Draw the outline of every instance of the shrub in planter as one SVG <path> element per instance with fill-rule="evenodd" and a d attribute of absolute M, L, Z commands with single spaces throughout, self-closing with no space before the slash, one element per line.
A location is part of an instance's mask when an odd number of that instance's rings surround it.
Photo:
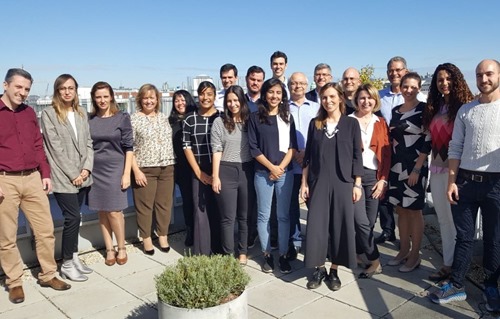
<path fill-rule="evenodd" d="M 162 302 L 176 307 L 194 309 L 213 307 L 230 301 L 242 294 L 250 280 L 249 276 L 242 268 L 234 257 L 230 256 L 215 255 L 210 257 L 206 256 L 189 256 L 179 259 L 175 265 L 167 266 L 162 274 L 155 276 L 156 286 L 158 297 Z"/>

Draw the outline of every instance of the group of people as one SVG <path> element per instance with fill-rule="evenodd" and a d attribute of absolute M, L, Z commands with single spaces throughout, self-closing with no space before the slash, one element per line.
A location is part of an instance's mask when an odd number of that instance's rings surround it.
<path fill-rule="evenodd" d="M 387 262 L 387 266 L 398 266 L 401 273 L 410 272 L 420 265 L 420 247 L 423 236 L 425 193 L 430 188 L 439 222 L 443 244 L 443 266 L 429 278 L 441 283 L 440 289 L 429 297 L 433 302 L 442 303 L 465 299 L 464 278 L 471 261 L 475 218 L 480 207 L 483 216 L 485 287 L 484 291 L 488 310 L 500 312 L 500 300 L 497 285 L 500 263 L 499 198 L 500 170 L 498 166 L 500 105 L 500 63 L 495 60 L 484 60 L 476 67 L 476 80 L 480 94 L 474 98 L 459 68 L 450 63 L 440 64 L 434 72 L 427 97 L 421 93 L 421 77 L 408 69 L 404 58 L 397 56 L 389 60 L 386 71 L 391 86 L 379 91 L 370 83 L 362 84 L 358 70 L 348 67 L 339 83 L 334 83 L 330 66 L 321 62 L 314 70 L 315 89 L 307 91 L 309 85 L 305 73 L 295 72 L 286 80 L 287 55 L 277 50 L 269 59 L 273 76 L 266 81 L 262 67 L 250 66 L 245 77 L 247 92 L 237 85 L 238 72 L 236 66 L 226 63 L 220 70 L 223 89 L 218 91 L 210 81 L 199 83 L 197 105 L 188 91 L 181 90 L 174 92 L 172 112 L 168 117 L 160 112 L 161 93 L 151 84 L 142 85 L 137 96 L 137 111 L 131 116 L 117 109 L 112 88 L 105 82 L 97 82 L 91 90 L 93 110 L 89 117 L 78 103 L 76 79 L 67 74 L 60 75 L 54 85 L 53 107 L 42 112 L 43 145 L 34 114 L 24 103 L 33 79 L 25 70 L 11 69 L 6 76 L 3 95 L 0 99 L 0 121 L 11 128 L 0 133 L 0 145 L 11 152 L 0 155 L 0 260 L 6 274 L 10 301 L 22 303 L 21 264 L 15 241 L 16 216 L 11 208 L 21 206 L 34 230 L 41 267 L 40 284 L 65 289 L 70 286 L 55 278 L 53 225 L 41 224 L 35 211 L 49 214 L 44 193 L 52 189 L 64 216 L 61 277 L 82 282 L 92 270 L 78 260 L 79 209 L 87 192 L 90 209 L 97 210 L 106 248 L 106 265 L 126 263 L 123 209 L 127 206 L 126 189 L 132 184 L 139 231 L 145 254 L 154 255 L 151 230 L 155 224 L 161 251 L 169 252 L 168 236 L 174 183 L 178 184 L 183 201 L 183 212 L 187 230 L 185 244 L 193 247 L 193 254 L 234 254 L 242 265 L 247 264 L 247 251 L 259 240 L 263 255 L 262 272 L 272 272 L 275 268 L 273 249 L 278 249 L 278 268 L 283 274 L 292 271 L 290 263 L 297 255 L 294 242 L 301 239 L 299 196 L 308 207 L 305 243 L 305 266 L 314 269 L 306 285 L 311 290 L 324 283 L 333 291 L 342 287 L 337 266 L 352 268 L 363 265 L 359 278 L 369 278 L 383 271 L 377 244 L 396 240 L 393 207 L 397 213 L 400 242 L 398 254 Z M 11 192 L 21 195 L 20 185 L 30 179 L 34 200 L 5 196 Z M 383 232 L 375 239 L 373 230 L 378 214 Z M 328 271 L 324 265 L 327 258 L 332 263 Z M 22 110 L 23 122 L 16 121 Z M 113 244 L 113 233 L 117 242 L 117 251 Z M 3 213 L 10 209 L 8 220 Z"/>

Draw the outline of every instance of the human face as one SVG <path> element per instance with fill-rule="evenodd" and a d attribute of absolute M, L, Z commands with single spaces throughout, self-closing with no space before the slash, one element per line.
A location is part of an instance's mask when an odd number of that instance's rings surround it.
<path fill-rule="evenodd" d="M 271 67 L 274 77 L 279 78 L 283 76 L 287 66 L 287 63 L 286 63 L 284 58 L 283 57 L 279 57 L 272 60 Z"/>
<path fill-rule="evenodd" d="M 294 73 L 291 77 L 290 82 L 290 91 L 292 100 L 298 100 L 305 97 L 306 90 L 307 86 L 307 79 L 304 75 L 299 73 L 299 74 Z"/>
<path fill-rule="evenodd" d="M 500 79 L 499 70 L 495 62 L 487 60 L 480 63 L 476 69 L 476 83 L 479 90 L 482 94 L 490 94 L 494 92 L 499 89 L 499 85 Z"/>
<path fill-rule="evenodd" d="M 4 94 L 2 97 L 2 99 L 7 106 L 14 108 L 16 108 L 25 101 L 29 94 L 31 87 L 31 81 L 19 75 L 12 76 L 11 82 L 3 82 Z"/>
<path fill-rule="evenodd" d="M 141 102 L 141 112 L 147 115 L 154 113 L 158 104 L 158 101 L 155 90 L 150 90 L 142 97 Z"/>
<path fill-rule="evenodd" d="M 401 92 L 406 103 L 407 102 L 417 101 L 417 96 L 420 90 L 420 88 L 417 80 L 409 78 L 404 81 L 401 86 Z"/>
<path fill-rule="evenodd" d="M 253 95 L 257 95 L 260 91 L 264 81 L 264 74 L 260 72 L 261 73 L 251 73 L 246 77 L 247 91 Z"/>
<path fill-rule="evenodd" d="M 335 89 L 331 87 L 327 89 L 326 89 L 321 98 L 322 107 L 324 108 L 328 115 L 330 115 L 330 116 L 335 114 L 339 115 L 341 114 L 340 109 L 340 102 L 341 100 L 336 89 L 335 91 Z"/>
<path fill-rule="evenodd" d="M 228 93 L 226 100 L 226 103 L 227 107 L 232 114 L 234 115 L 238 115 L 240 112 L 240 102 L 237 95 L 233 93 Z"/>
<path fill-rule="evenodd" d="M 282 98 L 283 94 L 281 85 L 276 85 L 272 86 L 267 92 L 265 97 L 270 109 L 274 109 L 278 107 L 282 100 Z"/>
<path fill-rule="evenodd" d="M 351 69 L 349 69 L 344 72 L 342 80 L 342 86 L 347 96 L 352 96 L 361 84 L 360 76 L 357 70 Z"/>
<path fill-rule="evenodd" d="M 437 81 L 436 79 L 437 84 L 437 88 L 440 93 L 445 96 L 449 96 L 452 85 L 452 81 L 450 73 L 445 70 L 440 70 L 437 75 Z"/>
<path fill-rule="evenodd" d="M 94 100 L 97 105 L 99 114 L 106 114 L 110 108 L 112 98 L 108 88 L 104 88 L 96 91 L 94 95 Z"/>
<path fill-rule="evenodd" d="M 376 104 L 376 100 L 370 95 L 368 91 L 364 90 L 358 94 L 358 95 L 356 103 L 357 105 L 357 109 L 359 113 L 360 116 L 363 116 L 372 113 L 374 108 Z"/>
<path fill-rule="evenodd" d="M 64 104 L 70 106 L 74 99 L 75 99 L 76 93 L 76 85 L 73 79 L 69 79 L 66 81 L 58 87 L 58 91 L 62 100 Z"/>
<path fill-rule="evenodd" d="M 174 102 L 174 106 L 176 110 L 179 114 L 184 115 L 186 111 L 186 102 L 184 96 L 180 94 L 177 94 L 175 97 Z"/>
<path fill-rule="evenodd" d="M 200 107 L 206 110 L 210 109 L 210 108 L 214 107 L 215 95 L 215 91 L 211 88 L 205 88 L 207 89 L 203 90 L 199 96 L 199 101 Z"/>
<path fill-rule="evenodd" d="M 319 90 L 320 89 L 326 84 L 332 81 L 332 76 L 330 71 L 328 68 L 324 68 L 316 71 L 314 75 L 314 80 L 316 85 L 316 89 Z"/>
<path fill-rule="evenodd" d="M 230 86 L 235 84 L 237 79 L 235 75 L 234 70 L 230 70 L 226 72 L 222 72 L 221 77 L 222 84 L 225 90 L 226 89 L 230 87 Z"/>
<path fill-rule="evenodd" d="M 403 62 L 399 61 L 392 61 L 387 72 L 388 79 L 393 87 L 398 86 L 400 85 L 401 79 L 404 75 L 408 73 L 408 71 L 404 66 Z"/>

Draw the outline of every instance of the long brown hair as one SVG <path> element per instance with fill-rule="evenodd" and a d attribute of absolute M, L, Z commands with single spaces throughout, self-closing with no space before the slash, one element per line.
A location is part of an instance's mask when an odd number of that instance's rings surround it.
<path fill-rule="evenodd" d="M 69 80 L 73 80 L 75 84 L 74 91 L 75 89 L 75 96 L 71 104 L 71 109 L 77 114 L 83 117 L 83 113 L 79 109 L 78 88 L 78 84 L 76 80 L 72 75 L 68 74 L 62 74 L 57 77 L 54 83 L 54 91 L 52 99 L 52 107 L 54 108 L 57 118 L 60 123 L 66 123 L 67 119 L 68 110 L 65 106 L 61 95 L 60 88 L 65 82 Z"/>
<path fill-rule="evenodd" d="M 335 89 L 339 97 L 340 102 L 339 107 L 341 114 L 344 115 L 345 113 L 345 100 L 342 88 L 338 83 L 331 83 L 333 82 L 325 84 L 321 89 L 320 94 L 321 99 L 327 89 L 331 88 Z M 323 105 L 321 105 L 318 111 L 318 113 L 315 119 L 315 125 L 316 129 L 321 130 L 325 127 L 328 114 L 326 110 L 324 109 Z M 320 103 L 322 104 L 322 99 Z"/>
<path fill-rule="evenodd" d="M 92 88 L 91 91 L 91 96 L 93 109 L 91 114 L 93 115 L 97 114 L 98 106 L 96 100 L 95 102 L 95 97 L 96 91 L 100 90 L 101 89 L 107 89 L 109 92 L 111 98 L 110 105 L 110 112 L 112 115 L 116 114 L 119 110 L 115 99 L 114 92 L 112 88 L 109 83 L 102 81 L 98 81 L 100 82 L 95 83 Z"/>

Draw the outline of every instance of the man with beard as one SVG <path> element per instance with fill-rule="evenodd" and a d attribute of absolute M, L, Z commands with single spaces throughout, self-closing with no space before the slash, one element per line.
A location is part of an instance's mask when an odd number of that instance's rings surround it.
<path fill-rule="evenodd" d="M 440 290 L 430 295 L 432 301 L 439 304 L 443 304 L 453 301 L 466 300 L 464 285 L 465 276 L 472 261 L 474 244 L 475 223 L 479 207 L 483 221 L 483 266 L 485 275 L 484 286 L 484 298 L 486 302 L 486 308 L 490 311 L 500 312 L 500 299 L 497 282 L 500 274 L 500 143 L 500 94 L 499 84 L 500 80 L 500 63 L 495 60 L 482 60 L 476 68 L 476 83 L 480 93 L 479 99 L 463 105 L 457 113 L 448 153 L 449 162 L 448 199 L 452 205 L 452 213 L 457 232 L 455 249 L 450 281 L 444 284 Z"/>
<path fill-rule="evenodd" d="M 316 85 L 316 88 L 306 93 L 306 99 L 317 103 L 321 103 L 319 92 L 323 86 L 333 80 L 331 72 L 331 68 L 328 64 L 324 63 L 319 63 L 314 70 L 314 81 Z"/>
<path fill-rule="evenodd" d="M 245 76 L 247 91 L 246 95 L 247 102 L 250 112 L 254 112 L 258 109 L 257 105 L 260 97 L 260 91 L 265 78 L 265 74 L 264 70 L 260 67 L 255 65 L 250 67 L 247 71 L 246 78 Z"/>

